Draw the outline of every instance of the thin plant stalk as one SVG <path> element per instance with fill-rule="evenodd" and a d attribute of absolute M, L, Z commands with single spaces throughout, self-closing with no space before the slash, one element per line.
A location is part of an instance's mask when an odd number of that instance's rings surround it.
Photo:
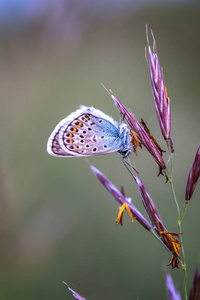
<path fill-rule="evenodd" d="M 182 216 L 180 220 L 180 224 L 181 223 L 183 219 L 186 212 L 189 201 L 186 201 L 185 204 L 184 210 Z"/>
<path fill-rule="evenodd" d="M 168 177 L 171 189 L 175 203 L 177 208 L 178 216 L 178 231 L 180 235 L 180 240 L 182 244 L 181 247 L 182 258 L 182 262 L 181 266 L 183 270 L 185 279 L 184 280 L 184 290 L 185 300 L 188 300 L 187 291 L 187 274 L 186 261 L 184 249 L 183 242 L 181 226 L 181 223 L 183 219 L 185 211 L 187 206 L 185 207 L 184 212 L 181 218 L 180 211 L 180 210 L 178 202 L 176 196 L 173 184 L 172 174 L 173 172 L 173 167 L 172 154 L 169 141 L 166 141 L 167 143 L 168 148 L 170 156 L 171 166 L 170 172 L 170 176 Z"/>

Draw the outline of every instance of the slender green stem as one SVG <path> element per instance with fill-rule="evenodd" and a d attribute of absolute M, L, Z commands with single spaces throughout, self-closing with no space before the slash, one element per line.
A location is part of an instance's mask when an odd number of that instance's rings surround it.
<path fill-rule="evenodd" d="M 173 172 L 173 166 L 172 155 L 170 145 L 168 141 L 167 140 L 167 144 L 170 156 L 171 166 L 170 173 L 169 177 L 168 177 L 171 189 L 175 202 L 177 208 L 178 216 L 178 232 L 180 235 L 180 240 L 182 244 L 181 247 L 182 261 L 183 263 L 181 264 L 184 274 L 185 279 L 184 282 L 184 290 L 185 300 L 187 300 L 188 299 L 187 294 L 187 275 L 186 262 L 184 250 L 182 235 L 181 224 L 182 221 L 187 207 L 187 205 L 185 205 L 185 208 L 182 216 L 181 218 L 179 205 L 178 203 L 175 192 L 173 184 L 172 174 Z"/>
<path fill-rule="evenodd" d="M 186 201 L 185 204 L 184 210 L 181 218 L 180 221 L 182 223 L 186 210 L 188 205 L 188 201 Z"/>

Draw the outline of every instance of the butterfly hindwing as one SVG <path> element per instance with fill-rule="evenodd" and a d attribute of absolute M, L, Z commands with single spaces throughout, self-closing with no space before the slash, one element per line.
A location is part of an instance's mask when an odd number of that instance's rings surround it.
<path fill-rule="evenodd" d="M 74 112 L 60 122 L 53 131 L 47 143 L 47 149 L 48 153 L 54 156 L 75 157 L 79 157 L 96 155 L 109 153 L 119 151 L 126 151 L 128 146 L 129 141 L 126 141 L 127 138 L 124 139 L 124 133 L 129 135 L 129 130 L 125 127 L 126 125 L 119 124 L 110 117 L 99 110 L 92 107 L 81 106 L 78 110 Z M 123 133 L 119 131 L 123 126 Z"/>

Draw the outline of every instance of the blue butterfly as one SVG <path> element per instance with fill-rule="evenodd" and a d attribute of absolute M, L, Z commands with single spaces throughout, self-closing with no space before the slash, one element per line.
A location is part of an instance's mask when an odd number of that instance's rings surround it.
<path fill-rule="evenodd" d="M 47 151 L 50 155 L 60 157 L 81 157 L 105 154 L 115 152 L 121 153 L 122 157 L 127 157 L 131 152 L 131 140 L 130 131 L 125 123 L 119 123 L 109 116 L 99 110 L 92 107 L 80 106 L 81 107 L 64 119 L 60 121 L 53 131 L 47 142 Z"/>

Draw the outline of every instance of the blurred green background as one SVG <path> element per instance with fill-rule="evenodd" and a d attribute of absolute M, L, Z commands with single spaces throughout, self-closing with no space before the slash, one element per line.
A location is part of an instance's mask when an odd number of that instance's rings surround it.
<path fill-rule="evenodd" d="M 162 5 L 155 2 L 119 1 L 87 2 L 54 1 L 44 1 L 43 6 L 28 7 L 24 14 L 22 8 L 17 12 L 16 23 L 13 15 L 17 8 L 11 6 L 7 11 L 1 7 L 0 52 L 0 133 L 1 137 L 0 176 L 0 299 L 70 299 L 74 298 L 61 281 L 66 281 L 73 289 L 89 299 L 167 299 L 165 287 L 165 272 L 170 272 L 177 288 L 182 291 L 183 275 L 182 270 L 172 270 L 166 266 L 170 260 L 170 254 L 146 231 L 135 220 L 134 225 L 125 214 L 123 227 L 115 226 L 118 206 L 94 176 L 83 159 L 77 158 L 53 158 L 46 153 L 46 142 L 56 124 L 82 104 L 98 108 L 119 121 L 119 114 L 100 82 L 113 91 L 126 107 L 131 109 L 137 119 L 143 118 L 164 149 L 167 148 L 162 138 L 154 109 L 152 92 L 144 52 L 146 45 L 145 28 L 146 24 L 154 31 L 160 63 L 164 70 L 165 81 L 171 101 L 172 117 L 172 136 L 175 148 L 174 157 L 174 183 L 182 212 L 184 205 L 185 187 L 189 171 L 199 144 L 200 114 L 200 34 L 200 6 L 198 2 L 176 2 L 164 1 Z M 177 212 L 169 187 L 163 176 L 157 177 L 158 167 L 144 148 L 137 157 L 131 154 L 131 159 L 137 167 L 145 185 L 156 205 L 168 230 L 177 233 Z M 188 268 L 188 288 L 190 288 L 195 270 L 199 261 L 200 239 L 199 215 L 200 209 L 199 194 L 200 190 L 199 185 L 191 201 L 183 223 L 183 237 Z M 118 153 L 89 158 L 90 162 L 98 168 L 119 188 L 123 185 L 127 196 L 133 197 L 133 203 L 146 216 L 134 182 L 124 167 Z M 168 153 L 163 156 L 168 162 Z"/>

